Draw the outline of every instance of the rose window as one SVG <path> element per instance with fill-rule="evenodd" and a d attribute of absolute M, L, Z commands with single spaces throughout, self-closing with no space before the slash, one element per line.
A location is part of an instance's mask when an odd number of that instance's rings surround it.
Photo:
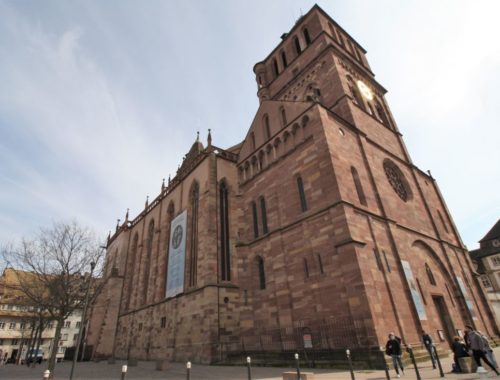
<path fill-rule="evenodd" d="M 411 198 L 411 192 L 407 182 L 403 174 L 399 168 L 396 164 L 389 160 L 385 160 L 383 164 L 384 170 L 390 184 L 394 190 L 401 199 L 406 202 Z"/>

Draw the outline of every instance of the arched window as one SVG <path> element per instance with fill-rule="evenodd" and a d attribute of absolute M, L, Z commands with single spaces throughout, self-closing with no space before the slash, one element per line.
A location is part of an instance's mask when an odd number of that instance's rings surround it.
<path fill-rule="evenodd" d="M 318 259 L 318 263 L 321 275 L 322 274 L 324 274 L 324 270 L 322 258 L 320 254 L 317 255 Z"/>
<path fill-rule="evenodd" d="M 171 232 L 171 222 L 173 221 L 175 213 L 175 207 L 173 201 L 170 201 L 169 205 L 167 209 L 167 227 L 168 225 L 167 232 L 167 241 L 169 241 Z M 169 253 L 169 244 L 167 244 L 167 248 L 165 264 L 165 270 L 163 278 L 164 279 L 164 283 L 162 287 L 162 290 L 166 288 L 168 272 Z"/>
<path fill-rule="evenodd" d="M 256 203 L 252 201 L 251 205 L 252 209 L 253 225 L 254 234 L 254 238 L 258 238 L 259 234 L 258 222 L 257 207 Z"/>
<path fill-rule="evenodd" d="M 252 149 L 255 150 L 256 148 L 256 141 L 254 132 L 251 132 L 250 135 L 252 145 Z"/>
<path fill-rule="evenodd" d="M 311 41 L 311 39 L 307 28 L 304 28 L 303 31 L 304 41 L 305 39 L 306 45 L 310 45 Z"/>
<path fill-rule="evenodd" d="M 375 107 L 376 113 L 381 122 L 387 127 L 390 127 L 389 119 L 388 118 L 381 103 L 380 104 L 379 100 L 376 100 L 375 103 Z"/>
<path fill-rule="evenodd" d="M 432 272 L 428 264 L 426 262 L 425 266 L 425 270 L 426 270 L 429 281 L 431 284 L 432 285 L 436 285 L 436 282 Z"/>
<path fill-rule="evenodd" d="M 297 36 L 295 37 L 294 37 L 293 41 L 297 55 L 300 55 L 302 50 L 301 49 L 300 42 Z"/>
<path fill-rule="evenodd" d="M 361 204 L 366 206 L 367 204 L 365 195 L 361 184 L 357 170 L 353 167 L 351 167 L 351 172 L 353 180 L 359 200 Z"/>
<path fill-rule="evenodd" d="M 128 281 L 128 292 L 127 306 L 127 310 L 129 310 L 131 306 L 132 293 L 132 289 L 134 288 L 135 283 L 134 278 L 137 271 L 134 271 L 133 268 L 137 267 L 138 263 L 137 262 L 138 234 L 136 233 L 135 232 L 132 242 L 130 254 L 131 256 L 131 262 L 130 269 L 132 269 Z"/>
<path fill-rule="evenodd" d="M 281 51 L 281 57 L 283 66 L 285 69 L 288 65 L 286 55 L 284 51 Z"/>
<path fill-rule="evenodd" d="M 304 187 L 302 178 L 300 176 L 296 178 L 300 200 L 301 208 L 302 212 L 308 211 L 307 210 L 307 203 L 305 195 Z"/>
<path fill-rule="evenodd" d="M 278 64 L 276 59 L 273 59 L 273 68 L 275 77 L 277 77 L 279 74 L 279 69 Z"/>
<path fill-rule="evenodd" d="M 375 116 L 375 113 L 372 106 L 370 102 L 367 102 L 368 109 L 368 113 L 373 116 Z"/>
<path fill-rule="evenodd" d="M 191 213 L 191 220 L 190 243 L 190 259 L 189 282 L 189 286 L 192 287 L 196 286 L 197 282 L 197 265 L 198 231 L 198 219 L 199 197 L 199 186 L 197 182 L 194 182 L 191 191 L 190 203 Z"/>
<path fill-rule="evenodd" d="M 262 225 L 262 231 L 264 235 L 268 233 L 267 217 L 266 204 L 265 200 L 263 196 L 261 196 L 259 200 L 260 202 L 261 213 Z"/>
<path fill-rule="evenodd" d="M 284 127 L 286 127 L 287 123 L 286 113 L 284 107 L 281 107 L 280 110 L 282 125 Z"/>
<path fill-rule="evenodd" d="M 257 258 L 257 262 L 259 277 L 259 286 L 261 290 L 266 289 L 266 279 L 265 274 L 264 261 L 262 257 L 258 256 Z"/>
<path fill-rule="evenodd" d="M 267 114 L 265 114 L 263 118 L 264 134 L 266 136 L 266 140 L 270 139 L 271 137 L 271 132 L 270 127 L 269 118 Z"/>
<path fill-rule="evenodd" d="M 225 182 L 221 182 L 219 189 L 219 197 L 220 219 L 220 235 L 221 257 L 221 279 L 224 281 L 231 281 L 231 271 L 230 248 L 229 238 L 228 201 L 228 190 Z"/>
<path fill-rule="evenodd" d="M 154 231 L 154 220 L 151 220 L 148 227 L 148 231 L 146 245 L 146 256 L 143 282 L 142 286 L 143 294 L 143 303 L 147 302 L 148 289 L 149 285 L 149 280 L 151 263 L 151 259 L 153 247 Z"/>

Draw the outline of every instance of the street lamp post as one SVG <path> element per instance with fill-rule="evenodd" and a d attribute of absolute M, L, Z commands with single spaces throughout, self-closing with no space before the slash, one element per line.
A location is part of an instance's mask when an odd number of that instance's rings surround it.
<path fill-rule="evenodd" d="M 85 296 L 83 308 L 82 319 L 79 328 L 77 343 L 75 350 L 73 359 L 71 369 L 69 380 L 73 379 L 74 370 L 79 353 L 79 349 L 81 344 L 82 337 L 82 333 L 85 320 L 89 301 L 90 288 L 92 280 L 93 272 L 97 263 L 91 261 L 90 265 L 91 269 Z"/>

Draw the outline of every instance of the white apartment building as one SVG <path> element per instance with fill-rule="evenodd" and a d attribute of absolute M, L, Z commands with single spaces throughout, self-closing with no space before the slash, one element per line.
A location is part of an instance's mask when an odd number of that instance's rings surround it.
<path fill-rule="evenodd" d="M 0 349 L 3 361 L 15 362 L 17 359 L 24 360 L 28 349 L 28 343 L 33 330 L 33 327 L 31 318 L 33 314 L 28 307 L 20 305 L 0 299 Z M 82 317 L 81 310 L 77 310 L 65 320 L 61 333 L 61 339 L 59 343 L 57 358 L 62 361 L 67 347 L 72 347 L 76 345 L 77 337 Z M 42 351 L 44 360 L 48 359 L 54 339 L 56 322 L 49 322 L 46 328 L 43 330 L 40 345 L 40 351 Z"/>

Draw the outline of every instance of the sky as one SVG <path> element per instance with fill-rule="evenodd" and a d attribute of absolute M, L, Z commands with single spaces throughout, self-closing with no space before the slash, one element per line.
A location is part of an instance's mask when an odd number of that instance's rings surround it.
<path fill-rule="evenodd" d="M 267 56 L 296 21 L 314 5 L 314 1 L 286 0 L 205 0 L 161 1 L 93 0 L 77 1 L 0 0 L 0 244 L 14 241 L 56 221 L 75 219 L 106 236 L 129 207 L 132 219 L 143 209 L 147 194 L 152 199 L 159 194 L 162 178 L 173 175 L 199 132 L 202 142 L 211 128 L 214 146 L 228 147 L 242 141 L 258 107 L 253 65 Z M 317 3 L 369 52 L 367 56 L 377 80 L 388 90 L 387 99 L 414 163 L 423 170 L 432 170 L 465 244 L 472 250 L 500 216 L 500 40 L 500 1 L 470 1 L 330 0 Z"/>

